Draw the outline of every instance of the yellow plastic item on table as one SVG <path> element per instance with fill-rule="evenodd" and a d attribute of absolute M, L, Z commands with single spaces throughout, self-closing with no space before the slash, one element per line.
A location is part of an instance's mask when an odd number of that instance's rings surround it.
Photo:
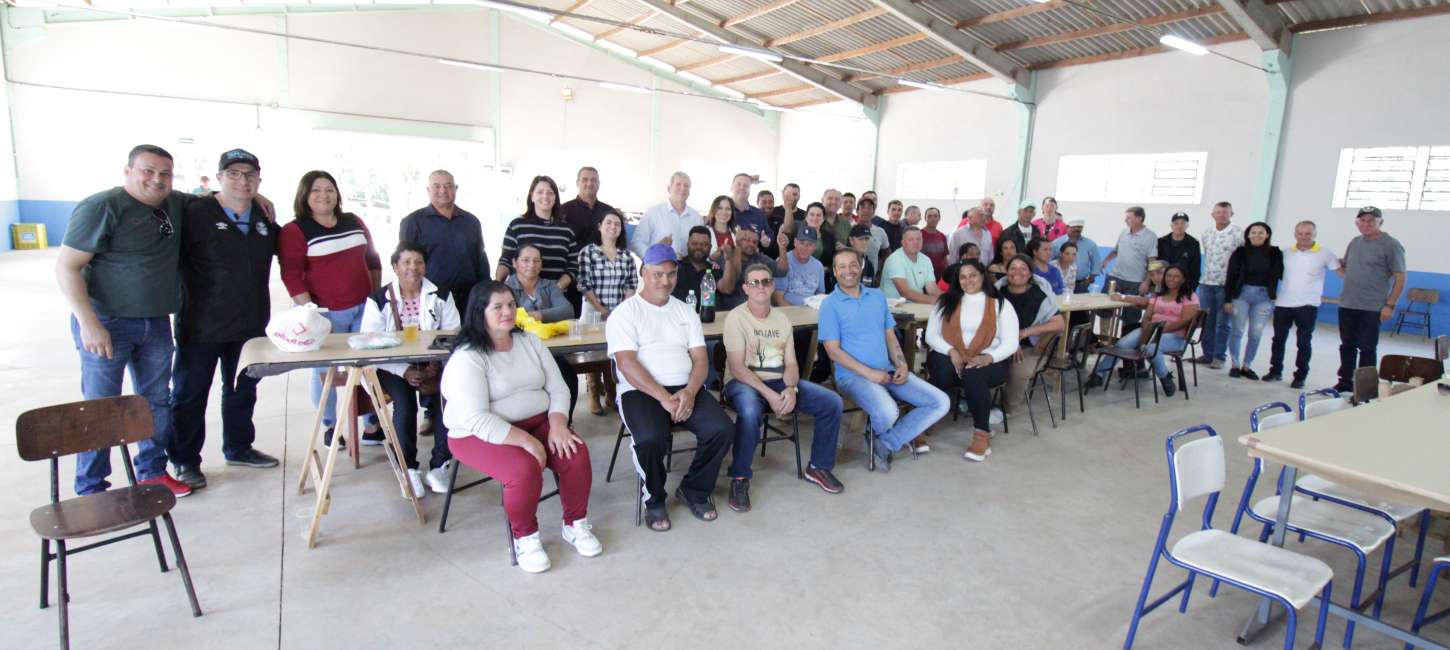
<path fill-rule="evenodd" d="M 541 339 L 546 340 L 555 336 L 564 335 L 569 332 L 569 321 L 562 321 L 551 323 L 543 323 L 535 319 L 523 308 L 517 308 L 516 315 L 516 324 L 522 329 L 537 336 Z"/>

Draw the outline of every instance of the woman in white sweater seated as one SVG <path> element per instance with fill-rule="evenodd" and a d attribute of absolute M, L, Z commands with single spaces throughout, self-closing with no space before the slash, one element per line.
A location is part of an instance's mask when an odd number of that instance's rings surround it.
<path fill-rule="evenodd" d="M 1015 310 L 1002 299 L 986 278 L 986 269 L 976 260 L 964 260 L 956 270 L 957 276 L 938 300 L 929 319 L 925 337 L 930 350 L 926 361 L 932 384 L 944 390 L 959 385 L 973 419 L 974 430 L 973 441 L 963 456 L 968 460 L 983 461 L 990 452 L 989 416 L 991 407 L 990 387 L 1006 382 L 1012 357 L 1018 348 L 1018 322 Z"/>
<path fill-rule="evenodd" d="M 556 473 L 563 512 L 562 538 L 587 558 L 597 555 L 603 550 L 586 517 L 592 475 L 589 454 L 584 442 L 567 426 L 568 391 L 553 358 L 537 336 L 519 330 L 515 324 L 516 304 L 511 288 L 500 282 L 484 281 L 473 288 L 457 343 L 442 376 L 441 391 L 448 404 L 443 415 L 455 459 L 497 480 L 504 488 L 504 506 L 512 529 L 519 568 L 534 574 L 548 569 L 551 563 L 541 543 L 536 516 L 545 467 Z"/>

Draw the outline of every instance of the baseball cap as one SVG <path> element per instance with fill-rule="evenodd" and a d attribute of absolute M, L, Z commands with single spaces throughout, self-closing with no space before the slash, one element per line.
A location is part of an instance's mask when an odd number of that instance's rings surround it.
<path fill-rule="evenodd" d="M 221 154 L 219 162 L 218 171 L 223 171 L 233 164 L 244 163 L 250 164 L 260 171 L 260 164 L 258 159 L 254 154 L 242 149 L 234 149 Z"/>
<path fill-rule="evenodd" d="M 668 262 L 677 263 L 677 258 L 674 249 L 670 244 L 657 243 L 648 247 L 643 256 L 643 264 L 648 265 L 654 265 Z"/>
<path fill-rule="evenodd" d="M 1358 210 L 1356 217 L 1366 214 L 1371 214 L 1378 218 L 1383 218 L 1382 212 L 1379 208 L 1372 206 L 1364 206 Z"/>
<path fill-rule="evenodd" d="M 1177 220 L 1189 221 L 1190 219 L 1188 214 L 1184 212 L 1177 212 L 1172 215 L 1171 221 L 1179 221 Z"/>
<path fill-rule="evenodd" d="M 862 225 L 855 225 L 851 227 L 849 234 L 849 238 L 855 239 L 858 238 L 865 238 L 869 239 L 871 236 L 870 228 Z"/>
<path fill-rule="evenodd" d="M 1085 227 L 1085 219 L 1072 219 L 1068 221 L 1068 225 L 1070 228 L 1075 227 Z"/>
<path fill-rule="evenodd" d="M 817 241 L 819 236 L 816 228 L 807 225 L 799 227 L 794 237 L 797 241 L 808 241 L 813 242 Z"/>
<path fill-rule="evenodd" d="M 1035 204 L 1029 200 L 1025 200 L 1019 205 L 1019 209 L 1031 209 L 1035 210 L 1036 208 Z"/>

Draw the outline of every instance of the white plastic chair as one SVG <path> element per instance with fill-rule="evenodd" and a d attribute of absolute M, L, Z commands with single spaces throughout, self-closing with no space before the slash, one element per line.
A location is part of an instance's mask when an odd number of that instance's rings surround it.
<path fill-rule="evenodd" d="M 1225 481 L 1225 460 L 1221 438 L 1209 425 L 1198 425 L 1170 434 L 1166 442 L 1171 498 L 1168 511 L 1164 516 L 1145 578 L 1131 620 L 1123 650 L 1131 650 L 1140 618 L 1181 593 L 1180 613 L 1186 611 L 1195 576 L 1200 573 L 1212 578 L 1263 596 L 1283 605 L 1287 613 L 1284 649 L 1292 650 L 1297 626 L 1297 612 L 1319 596 L 1320 602 L 1315 637 L 1316 646 L 1321 645 L 1331 592 L 1332 570 L 1324 562 L 1292 551 L 1240 537 L 1212 527 L 1213 512 Z M 1206 496 L 1200 529 L 1184 536 L 1169 549 L 1167 539 L 1178 511 L 1189 501 Z M 1187 579 L 1151 603 L 1147 602 L 1159 558 L 1188 571 Z M 1203 431 L 1207 436 L 1187 443 L 1175 451 L 1176 440 Z"/>

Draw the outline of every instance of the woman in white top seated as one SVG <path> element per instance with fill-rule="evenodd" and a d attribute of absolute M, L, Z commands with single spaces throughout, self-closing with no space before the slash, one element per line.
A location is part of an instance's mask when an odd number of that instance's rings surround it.
<path fill-rule="evenodd" d="M 365 302 L 360 332 L 397 332 L 410 324 L 422 331 L 458 329 L 461 319 L 452 299 L 426 278 L 426 250 L 416 242 L 400 242 L 390 259 L 397 280 L 376 290 Z M 441 363 L 391 364 L 378 366 L 378 380 L 392 402 L 392 421 L 398 436 L 413 494 L 418 497 L 425 496 L 424 479 L 417 460 L 417 413 L 421 395 L 437 393 Z M 426 484 L 436 493 L 446 493 L 448 485 L 447 463 L 451 457 L 444 429 L 435 434 Z M 442 422 L 440 399 L 427 400 L 428 417 L 433 423 Z M 364 435 L 363 443 L 367 445 L 370 436 Z"/>
<path fill-rule="evenodd" d="M 546 571 L 551 565 L 541 543 L 536 516 L 545 467 L 556 473 L 563 514 L 562 538 L 587 558 L 597 555 L 603 550 L 586 517 L 592 474 L 587 445 L 567 426 L 568 391 L 551 354 L 538 337 L 515 326 L 516 304 L 511 288 L 501 282 L 486 281 L 475 286 L 470 293 L 467 312 L 455 348 L 443 373 L 441 388 L 448 405 L 444 415 L 453 454 L 461 462 L 497 480 L 503 485 L 505 510 L 513 532 L 519 568 L 531 573 Z"/>
<path fill-rule="evenodd" d="M 955 280 L 939 298 L 929 318 L 925 338 L 930 349 L 926 362 L 932 384 L 943 389 L 960 385 L 962 399 L 966 401 L 973 420 L 974 430 L 973 441 L 964 456 L 967 460 L 982 461 L 990 454 L 989 420 L 991 405 L 990 388 L 1007 381 L 1012 357 L 1018 348 L 1018 320 L 1014 309 L 1001 298 L 987 278 L 985 269 L 977 260 L 963 260 L 957 268 Z"/>

